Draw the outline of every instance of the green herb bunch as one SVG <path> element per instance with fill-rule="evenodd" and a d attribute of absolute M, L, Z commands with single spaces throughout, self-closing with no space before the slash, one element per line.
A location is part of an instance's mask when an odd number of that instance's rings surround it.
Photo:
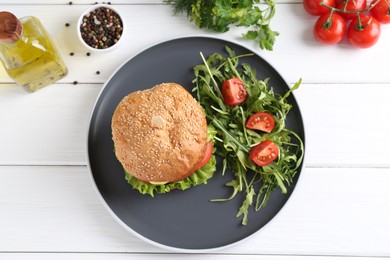
<path fill-rule="evenodd" d="M 275 0 L 164 0 L 164 2 L 172 6 L 175 14 L 182 13 L 186 13 L 192 23 L 193 21 L 197 27 L 208 29 L 218 32 L 227 32 L 230 28 L 230 26 L 243 27 L 248 28 L 247 32 L 242 36 L 246 39 L 254 40 L 258 42 L 261 49 L 272 50 L 276 37 L 279 33 L 270 29 L 270 22 L 275 13 L 275 9 L 276 5 Z M 259 7 L 265 7 L 262 9 Z"/>
<path fill-rule="evenodd" d="M 272 192 L 279 187 L 282 193 L 288 193 L 287 187 L 291 185 L 294 177 L 303 160 L 304 148 L 303 142 L 299 135 L 285 127 L 286 117 L 292 106 L 286 101 L 292 90 L 296 90 L 302 81 L 297 82 L 284 96 L 275 93 L 268 83 L 268 79 L 261 80 L 257 79 L 255 69 L 245 63 L 240 64 L 239 59 L 253 54 L 236 55 L 232 49 L 226 47 L 228 57 L 218 53 L 211 54 L 207 59 L 201 54 L 204 63 L 194 67 L 195 78 L 193 81 L 198 99 L 204 110 L 210 126 L 214 127 L 214 143 L 217 155 L 223 158 L 223 167 L 222 174 L 224 175 L 228 167 L 235 176 L 225 184 L 233 189 L 232 194 L 229 198 L 217 199 L 212 201 L 225 201 L 233 199 L 238 193 L 245 192 L 245 198 L 237 213 L 237 217 L 243 216 L 242 224 L 248 224 L 248 213 L 251 206 L 257 211 L 265 206 Z M 239 77 L 245 84 L 248 96 L 245 102 L 236 106 L 228 106 L 224 103 L 220 88 L 222 82 L 233 77 Z M 249 154 L 251 148 L 265 140 L 270 140 L 277 144 L 279 149 L 279 158 L 267 166 L 258 166 L 251 161 Z M 267 112 L 273 115 L 275 120 L 275 127 L 271 133 L 265 133 L 245 128 L 246 120 L 253 114 L 260 111 Z"/>

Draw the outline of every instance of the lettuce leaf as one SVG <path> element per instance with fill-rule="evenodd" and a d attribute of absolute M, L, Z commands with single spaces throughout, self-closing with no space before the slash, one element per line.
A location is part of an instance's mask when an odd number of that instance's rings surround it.
<path fill-rule="evenodd" d="M 206 184 L 207 182 L 213 175 L 216 170 L 216 159 L 214 155 L 213 155 L 207 164 L 193 173 L 193 174 L 186 178 L 180 181 L 171 183 L 163 184 L 150 184 L 142 182 L 137 179 L 127 172 L 126 173 L 125 178 L 132 187 L 137 190 L 142 194 L 147 194 L 154 197 L 155 193 L 161 194 L 166 193 L 174 189 L 185 190 L 191 187 L 191 186 L 195 186 L 201 184 Z"/>

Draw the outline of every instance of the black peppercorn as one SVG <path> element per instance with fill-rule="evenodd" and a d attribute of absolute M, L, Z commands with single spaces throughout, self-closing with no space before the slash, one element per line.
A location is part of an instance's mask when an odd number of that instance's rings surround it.
<path fill-rule="evenodd" d="M 66 23 L 65 26 L 68 27 L 71 25 L 68 23 Z"/>
<path fill-rule="evenodd" d="M 81 36 L 85 43 L 90 46 L 94 48 L 101 49 L 105 49 L 110 47 L 114 45 L 119 40 L 122 35 L 123 31 L 123 24 L 121 19 L 117 13 L 109 8 L 105 7 L 98 7 L 86 15 L 82 18 L 82 22 L 80 26 Z"/>
<path fill-rule="evenodd" d="M 88 56 L 92 55 L 88 52 L 85 54 Z"/>
<path fill-rule="evenodd" d="M 79 83 L 76 81 L 74 81 L 73 84 L 76 85 Z"/>
<path fill-rule="evenodd" d="M 100 73 L 100 71 L 96 71 L 96 74 L 99 75 Z"/>
<path fill-rule="evenodd" d="M 72 52 L 70 52 L 70 56 L 74 56 L 74 53 Z"/>

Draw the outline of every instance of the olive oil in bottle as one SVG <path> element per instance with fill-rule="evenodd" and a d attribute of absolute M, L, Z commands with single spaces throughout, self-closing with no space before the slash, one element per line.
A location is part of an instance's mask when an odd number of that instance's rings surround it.
<path fill-rule="evenodd" d="M 62 59 L 57 49 L 49 35 L 37 18 L 31 16 L 25 17 L 19 19 L 9 12 L 0 12 L 0 59 L 9 76 L 19 85 L 32 92 L 51 84 L 64 77 L 67 73 L 67 68 Z"/>

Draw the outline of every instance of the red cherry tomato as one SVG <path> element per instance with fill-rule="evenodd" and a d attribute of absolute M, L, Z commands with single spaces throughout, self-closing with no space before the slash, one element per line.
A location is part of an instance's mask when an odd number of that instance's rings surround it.
<path fill-rule="evenodd" d="M 319 17 L 315 24 L 313 31 L 315 38 L 320 42 L 324 44 L 335 44 L 341 41 L 345 35 L 346 29 L 346 23 L 343 17 L 338 14 L 334 13 L 332 14 L 325 14 Z"/>
<path fill-rule="evenodd" d="M 367 5 L 367 0 L 341 0 L 336 6 L 336 8 L 345 11 L 360 11 L 365 9 Z M 346 19 L 353 19 L 357 17 L 355 13 L 350 13 L 346 12 L 348 13 L 339 13 Z"/>
<path fill-rule="evenodd" d="M 250 157 L 253 162 L 258 165 L 261 166 L 269 165 L 272 162 L 278 157 L 278 146 L 270 140 L 266 140 L 255 146 L 250 150 Z"/>
<path fill-rule="evenodd" d="M 385 24 L 390 23 L 390 1 L 388 0 L 380 0 L 370 11 L 371 15 L 377 19 L 380 22 Z M 374 0 L 373 3 L 377 1 L 375 0 Z"/>
<path fill-rule="evenodd" d="M 373 46 L 378 40 L 381 32 L 380 23 L 373 17 L 369 15 L 361 15 L 360 19 L 362 24 L 359 24 L 358 17 L 354 19 L 349 26 L 347 34 L 348 39 L 351 44 L 357 47 L 363 48 L 367 48 Z"/>
<path fill-rule="evenodd" d="M 213 144 L 212 142 L 208 142 L 206 145 L 206 149 L 205 152 L 204 157 L 197 167 L 196 166 L 196 170 L 201 168 L 207 164 L 210 159 L 212 155 L 213 149 Z"/>
<path fill-rule="evenodd" d="M 310 14 L 315 16 L 324 14 L 330 12 L 330 9 L 327 7 L 323 5 L 321 5 L 322 0 L 303 0 L 303 5 L 306 11 Z M 323 4 L 334 7 L 335 5 L 335 1 L 337 0 L 324 0 Z"/>
<path fill-rule="evenodd" d="M 259 112 L 254 114 L 248 119 L 246 123 L 246 127 L 250 129 L 260 130 L 269 133 L 273 130 L 275 123 L 274 118 L 269 113 L 265 112 Z"/>
<path fill-rule="evenodd" d="M 247 94 L 247 92 L 243 82 L 238 78 L 231 78 L 231 79 L 224 81 L 222 86 L 222 90 L 221 90 L 224 101 L 226 104 L 232 106 L 237 105 L 242 103 L 246 100 Z"/>

